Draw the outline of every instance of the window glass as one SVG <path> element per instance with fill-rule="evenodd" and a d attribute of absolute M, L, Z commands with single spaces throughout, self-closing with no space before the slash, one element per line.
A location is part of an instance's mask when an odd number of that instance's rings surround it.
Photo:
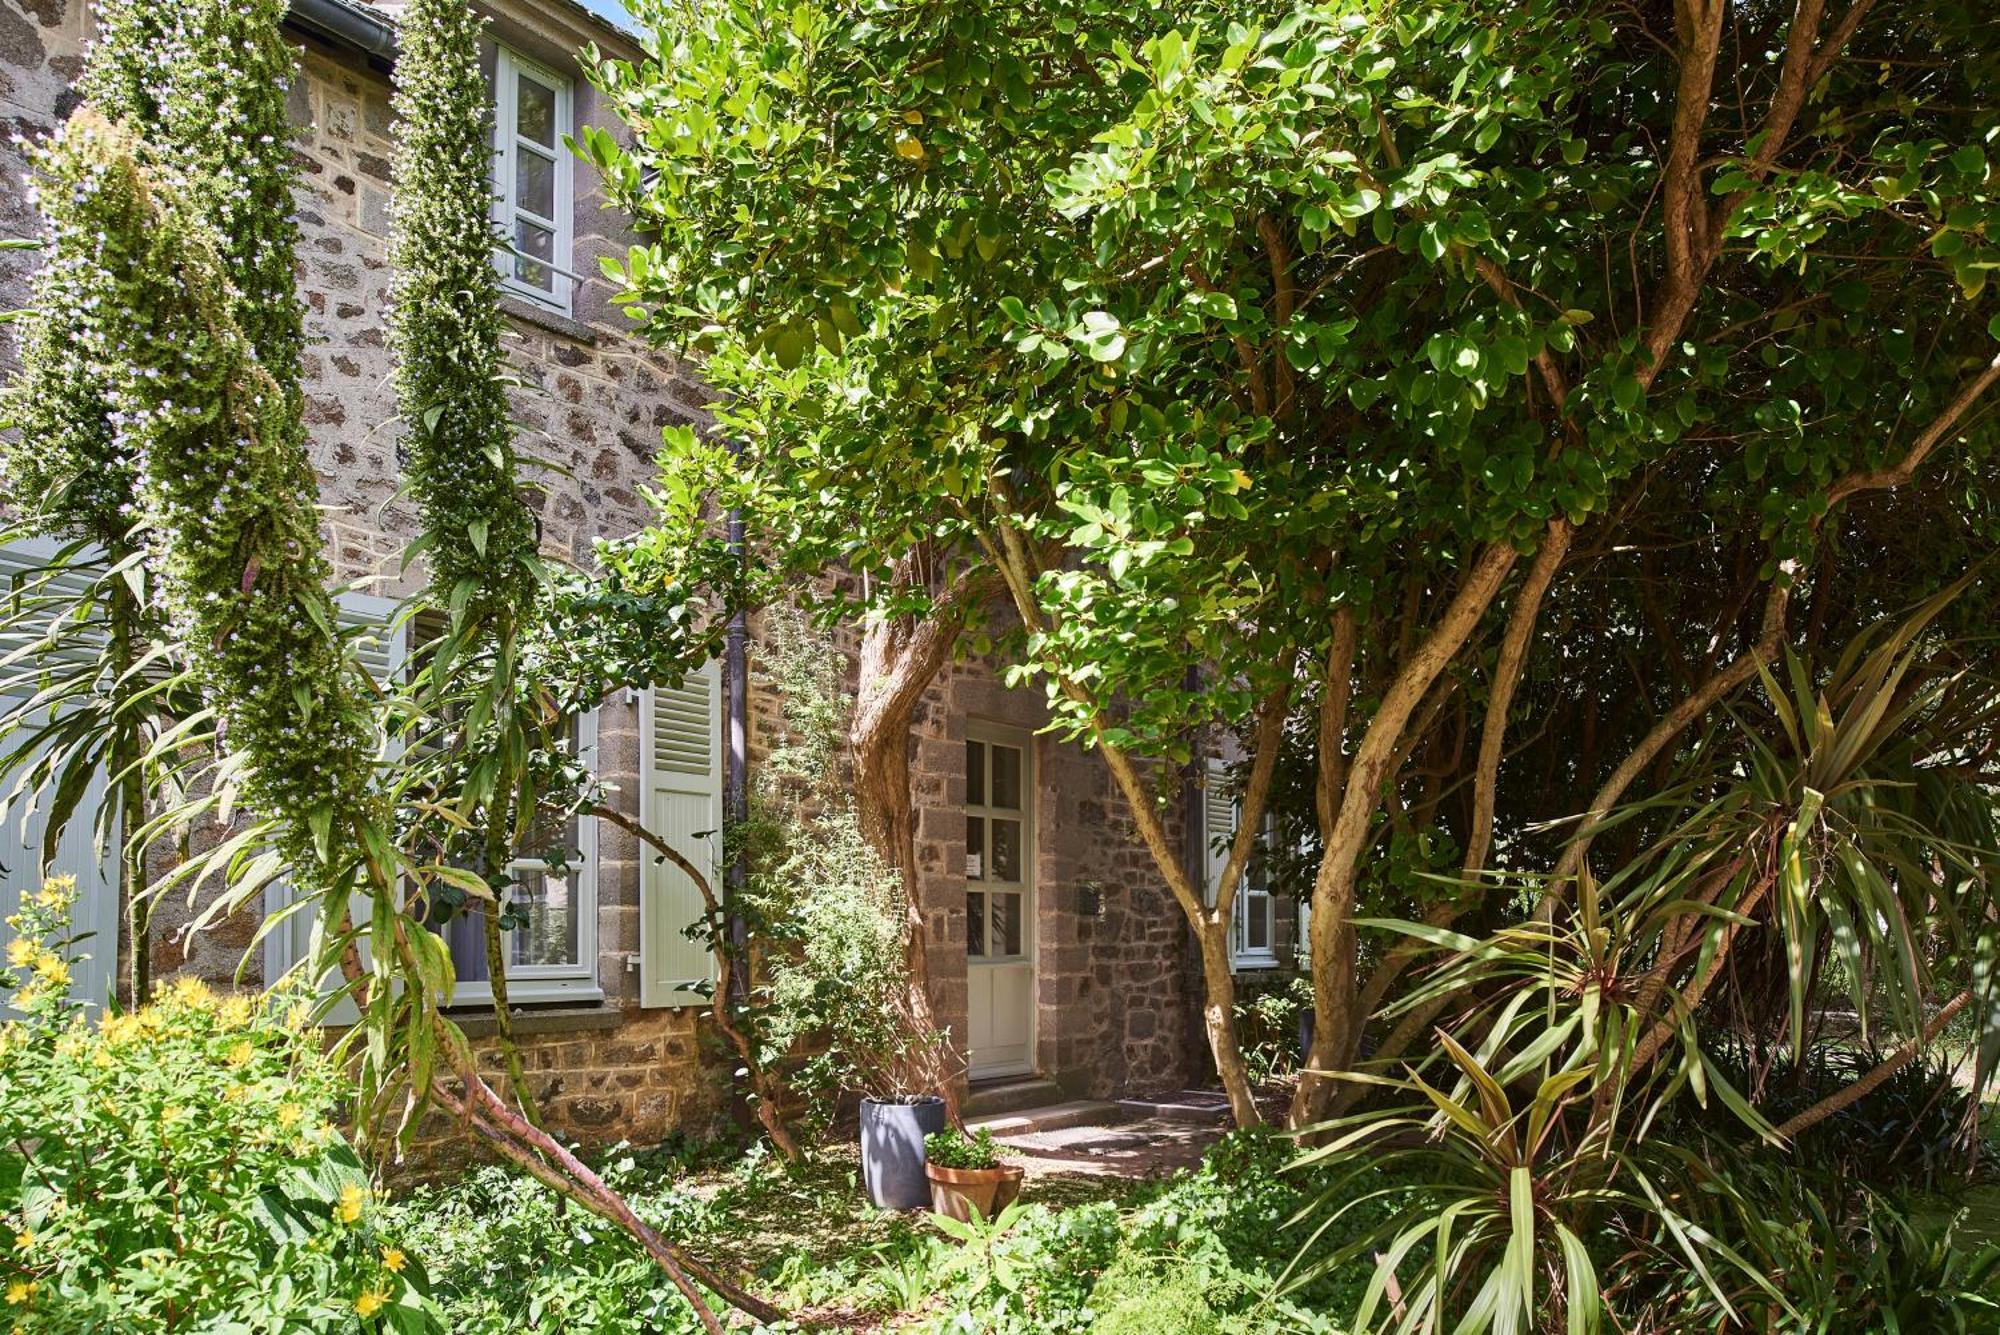
<path fill-rule="evenodd" d="M 523 73 L 517 79 L 518 92 L 516 130 L 521 138 L 553 148 L 557 141 L 557 96 L 555 90 Z"/>
<path fill-rule="evenodd" d="M 986 783 L 985 764 L 986 747 L 983 743 L 969 739 L 966 743 L 966 765 L 965 770 L 967 787 L 966 802 L 970 805 L 985 806 Z"/>
<path fill-rule="evenodd" d="M 1019 883 L 1022 879 L 1021 854 L 1022 826 L 1020 821 L 995 817 L 991 823 L 992 846 L 989 879 L 1009 883 Z"/>
<path fill-rule="evenodd" d="M 1267 951 L 1271 948 L 1270 931 L 1271 901 L 1267 894 L 1252 894 L 1245 897 L 1246 926 L 1245 949 L 1252 951 Z"/>
<path fill-rule="evenodd" d="M 553 260 L 556 236 L 552 230 L 523 219 L 516 223 L 515 248 L 519 253 L 515 258 L 515 277 L 525 283 L 546 291 L 553 290 L 554 275 L 547 264 L 535 262 Z"/>
<path fill-rule="evenodd" d="M 994 899 L 993 948 L 991 953 L 996 956 L 1017 956 L 1023 954 L 1022 941 L 1022 894 L 1015 892 L 995 894 Z"/>
<path fill-rule="evenodd" d="M 986 877 L 985 838 L 985 819 L 975 816 L 968 816 L 966 820 L 966 842 L 965 875 L 969 880 L 980 880 Z"/>
<path fill-rule="evenodd" d="M 522 151 L 519 157 L 516 179 L 516 205 L 545 219 L 553 219 L 556 206 L 556 165 L 554 160 L 530 151 Z"/>
<path fill-rule="evenodd" d="M 1022 753 L 1019 748 L 996 745 L 992 747 L 992 794 L 990 805 L 996 808 L 1018 810 L 1022 808 L 1021 780 L 1022 770 Z"/>
<path fill-rule="evenodd" d="M 969 955 L 978 957 L 986 955 L 987 920 L 987 895 L 982 891 L 973 891 L 967 895 L 967 950 Z"/>

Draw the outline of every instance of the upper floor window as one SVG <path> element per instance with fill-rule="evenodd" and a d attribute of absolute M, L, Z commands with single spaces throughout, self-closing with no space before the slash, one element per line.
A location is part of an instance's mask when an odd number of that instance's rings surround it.
<path fill-rule="evenodd" d="M 507 290 L 567 314 L 570 308 L 571 273 L 572 159 L 563 139 L 573 131 L 571 82 L 503 48 L 497 53 L 495 110 L 496 160 L 496 216 L 503 244 L 495 255 Z"/>

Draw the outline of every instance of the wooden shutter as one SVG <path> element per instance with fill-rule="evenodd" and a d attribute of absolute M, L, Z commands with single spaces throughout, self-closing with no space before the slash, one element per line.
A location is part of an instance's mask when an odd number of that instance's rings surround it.
<path fill-rule="evenodd" d="M 114 825 L 99 842 L 97 824 L 109 796 L 107 775 L 101 765 L 90 779 L 57 843 L 48 872 L 76 876 L 78 896 L 71 927 L 82 936 L 72 971 L 72 996 L 81 1002 L 102 1007 L 112 995 L 121 930 L 118 861 L 124 831 Z M 38 888 L 42 879 L 41 854 L 51 794 L 23 791 L 0 818 L 0 920 L 18 911 L 22 896 Z M 66 544 L 39 539 L 0 546 L 0 599 L 12 596 L 22 578 L 46 565 Z M 69 667 L 97 656 L 92 647 L 105 642 L 101 626 L 80 627 L 56 655 Z M 41 596 L 82 596 L 94 579 L 92 571 L 67 571 L 44 586 L 36 581 Z M 46 627 L 0 637 L 0 655 L 8 654 L 46 633 Z M 17 770 L 0 776 L 0 794 L 10 793 L 20 776 Z M 31 697 L 38 687 L 23 680 L 9 690 L 17 698 Z M 26 663 L 4 670 L 7 678 L 15 678 Z M 10 1013 L 0 998 L 0 1017 Z"/>
<path fill-rule="evenodd" d="M 1220 761 L 1210 760 L 1206 765 L 1202 794 L 1203 839 L 1205 875 L 1204 888 L 1207 903 L 1212 906 L 1215 902 L 1238 822 L 1238 808 L 1227 789 L 1227 770 Z"/>
<path fill-rule="evenodd" d="M 708 875 L 719 892 L 724 762 L 721 721 L 721 665 L 713 660 L 676 687 L 655 686 L 641 697 L 641 822 Z M 641 848 L 641 1006 L 676 1007 L 708 1004 L 700 987 L 714 980 L 711 954 L 704 941 L 687 937 L 686 929 L 702 920 L 706 905 L 691 878 L 651 849 Z"/>
<path fill-rule="evenodd" d="M 348 591 L 337 598 L 337 618 L 343 632 L 353 632 L 352 646 L 356 657 L 380 687 L 389 688 L 402 678 L 408 643 L 408 623 L 396 620 L 399 605 L 394 599 Z M 264 936 L 264 976 L 268 986 L 310 954 L 312 934 L 317 924 L 317 911 L 309 907 L 290 914 Z M 265 916 L 274 915 L 292 902 L 290 886 L 281 880 L 265 887 Z M 325 1023 L 341 1026 L 354 1024 L 359 1017 L 351 1001 L 344 999 L 323 1019 Z M 383 738 L 383 761 L 393 761 L 401 748 L 401 738 Z M 358 920 L 365 920 L 370 910 L 365 897 L 355 896 L 352 908 Z M 331 976 L 322 980 L 322 989 L 331 991 L 339 982 Z"/>

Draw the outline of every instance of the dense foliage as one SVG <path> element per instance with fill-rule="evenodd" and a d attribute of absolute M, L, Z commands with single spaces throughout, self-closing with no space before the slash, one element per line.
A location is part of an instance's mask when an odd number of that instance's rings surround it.
<path fill-rule="evenodd" d="M 598 70 L 636 142 L 587 137 L 620 202 L 660 234 L 621 270 L 657 335 L 702 346 L 743 454 L 680 449 L 668 473 L 748 511 L 774 565 L 852 567 L 876 599 L 922 602 L 939 584 L 895 577 L 905 560 L 987 572 L 1020 616 L 1019 656 L 1065 730 L 1099 745 L 1138 813 L 1154 796 L 1126 752 L 1179 755 L 1201 722 L 1244 727 L 1260 756 L 1295 738 L 1297 815 L 1313 847 L 1316 1069 L 1346 1068 L 1409 957 L 1350 927 L 1356 907 L 1408 917 L 1493 919 L 1512 895 L 1473 881 L 1490 861 L 1574 877 L 1586 846 L 1544 823 L 1615 804 L 1786 644 L 1840 646 L 1885 612 L 1921 600 L 1990 547 L 1992 304 L 1991 54 L 1972 6 L 1944 4 L 1894 22 L 1870 7 L 1455 5 L 1416 13 L 1335 5 L 1134 10 L 739 3 L 639 7 L 661 32 L 657 57 Z M 1166 881 L 1176 885 L 1177 848 L 1138 815 Z M 1309 1073 L 1292 1115 L 1321 1112 L 1334 1090 Z M 1216 1032 L 1216 1058 L 1234 1085 L 1232 1035 Z M 1195 886 L 1180 886 L 1191 922 L 1209 921 Z M 1552 717 L 1589 720 L 1582 729 L 1508 727 Z M 1984 591 L 1953 616 L 1978 623 Z"/>
<path fill-rule="evenodd" d="M 67 934 L 75 883 L 51 879 L 11 920 L 3 983 L 19 1017 L 0 1026 L 0 1216 L 9 1240 L 0 1271 L 10 1329 L 26 1333 L 202 1330 L 346 1332 L 372 1328 L 415 1333 L 440 1329 L 418 1285 L 422 1268 L 383 1225 L 376 1189 L 334 1125 L 346 1081 L 307 1022 L 308 1008 L 297 998 L 215 994 L 196 980 L 179 980 L 148 1007 L 91 1021 L 67 993 L 76 944 Z"/>

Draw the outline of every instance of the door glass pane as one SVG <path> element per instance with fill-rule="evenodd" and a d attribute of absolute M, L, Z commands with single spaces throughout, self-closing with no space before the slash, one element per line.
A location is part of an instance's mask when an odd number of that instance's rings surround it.
<path fill-rule="evenodd" d="M 992 829 L 990 879 L 1007 883 L 1018 883 L 1022 881 L 1021 855 L 1021 838 L 1022 826 L 1020 821 L 996 818 L 991 821 Z"/>
<path fill-rule="evenodd" d="M 516 188 L 516 202 L 518 206 L 552 221 L 555 215 L 556 162 L 529 149 L 522 149 L 517 155 Z"/>
<path fill-rule="evenodd" d="M 1022 771 L 1022 751 L 1018 748 L 995 745 L 992 749 L 992 794 L 990 805 L 996 808 L 1015 810 L 1022 809 L 1021 781 Z"/>
<path fill-rule="evenodd" d="M 969 739 L 966 743 L 966 802 L 970 805 L 985 805 L 986 784 L 985 763 L 985 744 Z"/>
<path fill-rule="evenodd" d="M 521 253 L 516 259 L 515 272 L 518 279 L 532 286 L 553 291 L 553 272 L 544 264 L 535 261 L 553 261 L 555 236 L 552 230 L 522 219 L 516 222 L 515 247 Z"/>
<path fill-rule="evenodd" d="M 1023 896 L 1019 893 L 996 893 L 994 897 L 993 948 L 991 953 L 996 956 L 1018 956 L 1024 953 L 1022 945 L 1022 908 Z"/>
<path fill-rule="evenodd" d="M 969 956 L 980 957 L 986 955 L 987 921 L 987 897 L 984 891 L 972 891 L 967 895 L 967 951 Z"/>
<path fill-rule="evenodd" d="M 553 148 L 556 143 L 556 94 L 554 90 L 522 74 L 518 83 L 517 133 L 523 138 Z"/>
<path fill-rule="evenodd" d="M 985 850 L 985 821 L 982 817 L 968 816 L 966 822 L 965 876 L 970 880 L 984 880 L 986 873 Z"/>

